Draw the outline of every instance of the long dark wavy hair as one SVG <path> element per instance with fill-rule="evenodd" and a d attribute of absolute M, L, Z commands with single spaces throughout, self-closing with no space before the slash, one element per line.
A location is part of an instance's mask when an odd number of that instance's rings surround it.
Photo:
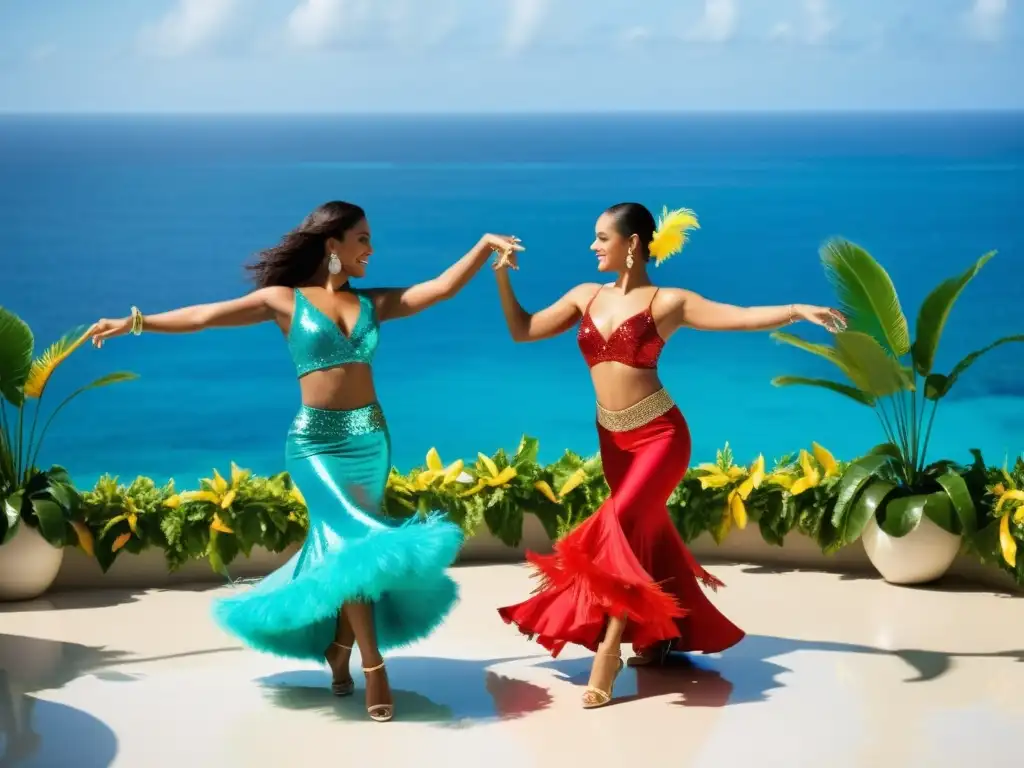
<path fill-rule="evenodd" d="M 246 266 L 258 287 L 280 286 L 297 287 L 308 283 L 324 264 L 326 239 L 330 238 L 343 239 L 346 233 L 366 218 L 364 210 L 355 204 L 341 201 L 331 201 L 321 205 L 308 215 L 299 226 L 286 234 L 278 245 L 258 253 L 254 262 Z"/>
<path fill-rule="evenodd" d="M 640 239 L 640 254 L 646 261 L 649 257 L 649 246 L 653 239 L 657 227 L 655 219 L 650 210 L 640 203 L 630 202 L 615 204 L 605 211 L 614 217 L 616 231 L 622 236 L 628 238 L 635 234 Z"/>

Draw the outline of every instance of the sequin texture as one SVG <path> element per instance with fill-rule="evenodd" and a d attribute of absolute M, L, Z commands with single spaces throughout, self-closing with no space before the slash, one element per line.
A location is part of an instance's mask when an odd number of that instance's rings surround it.
<path fill-rule="evenodd" d="M 658 333 L 654 318 L 649 308 L 632 316 L 618 326 L 606 340 L 594 324 L 588 308 L 580 324 L 577 335 L 577 342 L 585 360 L 590 368 L 602 362 L 615 361 L 633 368 L 650 369 L 656 368 L 659 356 L 664 346 L 664 341 Z"/>
<path fill-rule="evenodd" d="M 301 291 L 295 290 L 295 308 L 287 339 L 288 346 L 299 378 L 313 371 L 326 369 L 350 363 L 371 363 L 378 345 L 379 337 L 379 325 L 372 299 L 362 292 L 354 291 L 359 300 L 360 312 L 349 336 L 345 335 L 334 320 L 327 316 L 307 299 Z"/>
<path fill-rule="evenodd" d="M 387 426 L 382 409 L 377 402 L 359 408 L 348 410 L 326 410 L 303 405 L 294 419 L 289 434 L 296 437 L 334 439 L 344 436 L 364 435 L 387 430 Z"/>
<path fill-rule="evenodd" d="M 673 408 L 675 404 L 666 389 L 661 389 L 625 409 L 613 411 L 606 409 L 598 403 L 597 408 L 597 422 L 605 429 L 612 432 L 629 432 L 644 426 Z"/>

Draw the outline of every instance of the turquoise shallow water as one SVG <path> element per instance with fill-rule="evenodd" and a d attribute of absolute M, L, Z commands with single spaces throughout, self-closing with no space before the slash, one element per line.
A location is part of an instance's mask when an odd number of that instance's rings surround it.
<path fill-rule="evenodd" d="M 842 234 L 869 248 L 891 272 L 911 320 L 925 292 L 993 247 L 1001 251 L 963 296 L 950 321 L 939 358 L 948 365 L 997 336 L 1024 330 L 1019 308 L 1024 232 L 1020 211 L 1024 186 L 1024 116 L 1015 115 L 426 118 L 0 118 L 0 303 L 21 313 L 47 343 L 66 328 L 137 305 L 148 311 L 226 298 L 247 290 L 241 266 L 253 251 L 272 243 L 315 205 L 327 199 L 351 199 L 369 210 L 377 250 L 367 285 L 397 285 L 432 276 L 465 251 L 483 231 L 515 232 L 529 247 L 515 280 L 523 304 L 537 309 L 579 281 L 595 279 L 590 244 L 594 219 L 609 204 L 627 199 L 695 208 L 703 225 L 683 254 L 657 270 L 656 279 L 736 304 L 830 302 L 816 250 L 825 237 Z M 189 481 L 233 460 L 263 473 L 282 469 L 284 434 L 298 406 L 298 390 L 283 341 L 271 326 L 182 337 L 143 337 L 80 352 L 60 371 L 47 400 L 112 367 L 139 372 L 139 382 L 86 395 L 60 415 L 43 458 L 67 465 L 81 483 L 108 471 L 128 478 L 140 473 Z M 515 445 L 523 432 L 540 437 L 542 458 L 554 459 L 567 447 L 586 454 L 596 449 L 591 386 L 571 334 L 542 344 L 513 345 L 504 331 L 491 275 L 485 271 L 458 298 L 419 317 L 385 326 L 375 371 L 399 466 L 407 469 L 435 445 L 446 460 Z M 761 335 L 684 332 L 674 337 L 663 357 L 663 377 L 691 423 L 698 462 L 729 440 L 741 460 L 782 455 L 817 440 L 845 458 L 866 451 L 881 435 L 869 412 L 823 393 L 769 386 L 775 374 L 822 372 L 812 360 Z M 967 448 L 981 447 L 993 462 L 1024 450 L 1024 350 L 1008 347 L 979 362 L 939 411 L 931 455 L 967 459 Z"/>

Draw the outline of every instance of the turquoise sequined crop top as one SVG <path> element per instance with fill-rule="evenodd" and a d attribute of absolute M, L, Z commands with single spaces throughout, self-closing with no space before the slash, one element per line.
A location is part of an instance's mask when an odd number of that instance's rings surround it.
<path fill-rule="evenodd" d="M 287 344 L 299 378 L 311 372 L 335 367 L 350 363 L 371 363 L 379 341 L 379 324 L 372 299 L 361 291 L 352 291 L 359 299 L 360 311 L 350 336 L 346 336 L 336 322 L 326 315 L 304 296 L 300 290 L 296 289 L 294 310 L 291 324 L 287 337 Z"/>

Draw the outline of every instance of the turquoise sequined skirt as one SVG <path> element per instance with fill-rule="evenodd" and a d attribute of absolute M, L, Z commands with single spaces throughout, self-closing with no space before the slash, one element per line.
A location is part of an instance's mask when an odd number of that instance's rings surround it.
<path fill-rule="evenodd" d="M 461 529 L 438 515 L 403 522 L 383 516 L 383 500 L 390 463 L 390 439 L 380 406 L 373 404 L 351 411 L 329 411 L 303 406 L 290 428 L 286 449 L 286 468 L 305 498 L 309 513 L 309 531 L 302 549 L 284 565 L 245 592 L 216 601 L 213 614 L 220 626 L 254 649 L 285 657 L 320 660 L 335 636 L 337 614 L 342 604 L 353 600 L 374 602 L 377 637 L 382 652 L 422 639 L 441 623 L 457 600 L 457 586 L 445 570 L 456 560 L 463 538 Z"/>

